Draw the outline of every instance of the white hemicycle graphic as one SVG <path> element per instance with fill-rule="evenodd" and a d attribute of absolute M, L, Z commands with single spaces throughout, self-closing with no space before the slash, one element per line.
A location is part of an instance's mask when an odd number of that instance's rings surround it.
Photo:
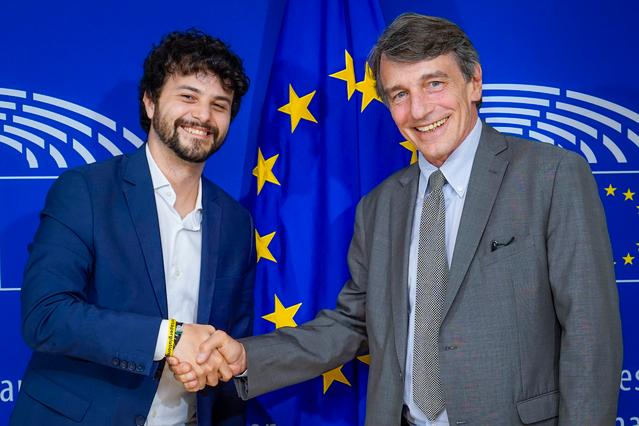
<path fill-rule="evenodd" d="M 639 160 L 639 114 L 618 104 L 590 95 L 574 91 L 544 86 L 520 84 L 484 84 L 482 103 L 480 114 L 485 121 L 495 127 L 498 131 L 564 147 L 581 153 L 591 165 L 606 165 L 618 168 L 629 163 L 631 159 Z"/>
<path fill-rule="evenodd" d="M 56 176 L 69 167 L 94 162 L 98 159 L 118 155 L 142 145 L 143 141 L 127 128 L 119 125 L 113 120 L 95 111 L 68 101 L 43 94 L 8 88 L 0 88 L 0 161 L 2 156 L 15 154 L 18 158 L 22 157 L 21 164 L 16 164 L 17 171 L 31 175 L 51 174 Z M 1 170 L 0 176 L 5 175 L 8 170 Z"/>

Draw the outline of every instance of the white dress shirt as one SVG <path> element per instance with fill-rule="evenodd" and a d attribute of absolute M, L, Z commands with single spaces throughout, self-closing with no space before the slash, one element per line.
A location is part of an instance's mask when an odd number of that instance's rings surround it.
<path fill-rule="evenodd" d="M 147 144 L 146 153 L 153 185 L 159 225 L 164 268 L 168 313 L 169 317 L 185 323 L 196 323 L 200 277 L 202 234 L 201 228 L 202 214 L 202 183 L 200 179 L 195 209 L 183 218 L 175 209 L 176 194 L 169 182 L 153 158 Z M 146 421 L 146 426 L 178 426 L 196 424 L 196 394 L 185 391 L 183 385 L 174 379 L 173 375 L 167 365 L 163 372 Z M 168 319 L 164 319 L 161 324 L 156 345 L 154 360 L 158 361 L 164 358 L 168 334 Z"/>
<path fill-rule="evenodd" d="M 409 423 L 419 426 L 448 426 L 449 422 L 446 409 L 432 422 L 428 420 L 426 415 L 418 408 L 413 399 L 412 384 L 412 372 L 415 318 L 414 308 L 416 295 L 416 282 L 420 221 L 424 199 L 430 192 L 426 193 L 430 174 L 438 168 L 430 164 L 420 152 L 418 156 L 420 172 L 419 184 L 413 222 L 410 247 L 408 284 L 409 288 L 409 325 L 407 347 L 404 403 L 408 408 L 408 412 L 404 413 Z M 447 256 L 449 267 L 452 261 L 455 243 L 467 191 L 470 175 L 482 128 L 481 120 L 477 119 L 476 124 L 463 142 L 449 157 L 440 168 L 447 182 L 443 188 L 446 213 L 446 229 L 445 236 Z"/>

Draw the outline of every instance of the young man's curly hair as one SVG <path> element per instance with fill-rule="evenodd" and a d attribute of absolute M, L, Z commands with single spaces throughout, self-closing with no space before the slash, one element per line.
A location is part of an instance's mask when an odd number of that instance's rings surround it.
<path fill-rule="evenodd" d="M 233 101 L 231 107 L 231 119 L 235 117 L 239 110 L 241 99 L 248 89 L 249 85 L 249 79 L 245 73 L 241 59 L 231 51 L 227 44 L 196 29 L 192 29 L 182 32 L 173 32 L 166 35 L 158 45 L 154 46 L 144 62 L 144 73 L 139 84 L 140 122 L 143 129 L 148 133 L 152 122 L 147 116 L 143 101 L 145 92 L 155 104 L 166 79 L 172 75 L 190 75 L 202 72 L 216 74 L 224 88 L 233 92 Z"/>

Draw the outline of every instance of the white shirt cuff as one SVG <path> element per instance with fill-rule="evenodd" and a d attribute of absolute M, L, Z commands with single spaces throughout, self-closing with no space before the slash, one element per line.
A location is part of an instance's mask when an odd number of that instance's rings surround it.
<path fill-rule="evenodd" d="M 153 361 L 159 361 L 165 358 L 166 346 L 168 338 L 168 328 L 169 320 L 162 320 L 158 333 L 154 355 Z"/>

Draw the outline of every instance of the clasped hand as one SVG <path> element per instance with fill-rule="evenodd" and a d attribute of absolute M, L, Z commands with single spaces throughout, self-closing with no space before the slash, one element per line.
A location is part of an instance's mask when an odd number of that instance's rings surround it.
<path fill-rule="evenodd" d="M 237 375 L 246 370 L 246 353 L 243 346 L 223 331 L 217 330 L 210 325 L 190 324 L 185 324 L 183 333 L 174 351 L 173 356 L 167 358 L 167 363 L 176 380 L 182 383 L 187 391 L 194 392 L 203 389 L 206 385 L 215 386 L 221 381 L 227 382 Z"/>

